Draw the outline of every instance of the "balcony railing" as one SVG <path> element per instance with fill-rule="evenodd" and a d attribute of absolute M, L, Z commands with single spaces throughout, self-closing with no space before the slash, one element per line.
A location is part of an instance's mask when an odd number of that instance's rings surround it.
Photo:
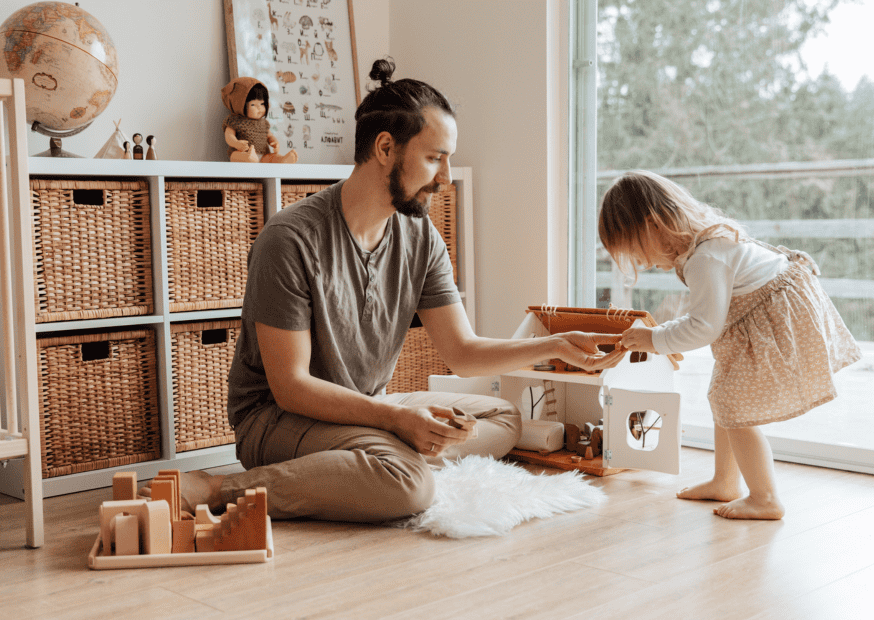
<path fill-rule="evenodd" d="M 691 179 L 712 179 L 723 178 L 735 180 L 765 179 L 769 180 L 798 178 L 870 176 L 874 175 L 874 159 L 808 162 L 788 162 L 773 164 L 761 164 L 662 169 L 654 172 L 682 183 Z M 740 221 L 754 238 L 832 239 L 874 239 L 874 219 L 818 219 L 814 220 L 768 220 Z M 673 273 L 640 273 L 635 285 L 613 264 L 612 271 L 597 271 L 596 287 L 610 289 L 611 302 L 620 307 L 631 307 L 631 293 L 634 288 L 665 291 L 685 291 L 685 288 Z M 874 299 L 874 279 L 820 278 L 820 283 L 831 298 Z M 620 170 L 598 171 L 598 183 L 608 182 L 625 172 Z"/>

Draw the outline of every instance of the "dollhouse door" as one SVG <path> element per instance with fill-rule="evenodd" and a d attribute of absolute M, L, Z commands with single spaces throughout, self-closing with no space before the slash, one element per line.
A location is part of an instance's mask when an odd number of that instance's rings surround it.
<path fill-rule="evenodd" d="M 671 392 L 632 391 L 616 388 L 603 387 L 599 396 L 604 413 L 605 434 L 604 441 L 604 464 L 608 467 L 652 470 L 672 474 L 679 474 L 680 442 L 680 394 Z"/>

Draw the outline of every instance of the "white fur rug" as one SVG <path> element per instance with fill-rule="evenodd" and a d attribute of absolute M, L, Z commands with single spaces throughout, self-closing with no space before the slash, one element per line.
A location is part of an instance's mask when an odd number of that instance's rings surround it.
<path fill-rule="evenodd" d="M 604 500 L 603 492 L 587 483 L 579 472 L 573 471 L 552 475 L 534 475 L 517 465 L 479 456 L 471 455 L 455 461 L 446 461 L 446 466 L 434 472 L 436 484 L 436 497 L 431 507 L 422 513 L 400 523 L 400 526 L 452 538 L 504 535 L 517 525 L 534 518 L 545 518 L 558 514 L 595 506 Z"/>

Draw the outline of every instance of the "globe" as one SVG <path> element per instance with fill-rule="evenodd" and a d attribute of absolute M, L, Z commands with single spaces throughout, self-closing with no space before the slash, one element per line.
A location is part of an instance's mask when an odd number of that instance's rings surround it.
<path fill-rule="evenodd" d="M 47 1 L 34 3 L 18 10 L 5 20 L 0 28 L 0 42 L 4 43 L 4 53 L 0 58 L 0 77 L 22 78 L 25 84 L 26 118 L 36 131 L 41 127 L 50 131 L 46 135 L 66 136 L 74 135 L 89 125 L 107 106 L 116 91 L 119 73 L 116 48 L 104 27 L 92 16 L 77 6 L 62 2 Z"/>

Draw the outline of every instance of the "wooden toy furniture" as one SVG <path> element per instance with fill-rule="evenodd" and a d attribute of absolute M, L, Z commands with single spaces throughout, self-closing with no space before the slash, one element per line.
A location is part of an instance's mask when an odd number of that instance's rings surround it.
<path fill-rule="evenodd" d="M 43 495 L 41 471 L 37 378 L 33 373 L 22 372 L 27 368 L 36 368 L 35 307 L 32 287 L 28 286 L 33 272 L 33 243 L 28 223 L 30 216 L 30 197 L 28 191 L 28 169 L 24 85 L 21 79 L 0 79 L 0 192 L 0 307 L 2 311 L 3 389 L 5 393 L 3 419 L 0 423 L 0 460 L 23 457 L 22 473 L 18 487 L 26 503 L 26 543 L 28 547 L 41 547 L 44 542 L 43 519 Z M 6 149 L 10 153 L 9 179 L 6 178 Z M 4 119 L 4 108 L 8 119 L 8 143 Z"/>
<path fill-rule="evenodd" d="M 546 403 L 539 418 L 584 428 L 586 423 L 597 426 L 602 419 L 602 455 L 587 459 L 565 448 L 545 454 L 535 451 L 514 449 L 509 456 L 516 459 L 566 470 L 574 469 L 600 476 L 614 474 L 627 468 L 651 470 L 679 474 L 680 426 L 680 397 L 673 389 L 673 373 L 682 357 L 678 355 L 666 356 L 629 352 L 616 367 L 593 373 L 569 368 L 559 360 L 549 360 L 556 370 L 535 370 L 533 366 L 499 376 L 460 380 L 456 377 L 430 376 L 429 386 L 432 391 L 468 392 L 495 395 L 515 403 L 521 403 L 529 387 L 543 386 Z M 531 306 L 513 338 L 537 337 L 570 331 L 619 334 L 638 321 L 647 326 L 656 326 L 655 320 L 645 311 Z"/>

